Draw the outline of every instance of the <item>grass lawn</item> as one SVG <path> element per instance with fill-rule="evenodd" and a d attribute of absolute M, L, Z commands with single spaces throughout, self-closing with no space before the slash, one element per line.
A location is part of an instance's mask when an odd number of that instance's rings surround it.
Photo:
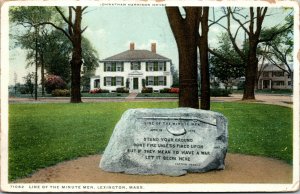
<path fill-rule="evenodd" d="M 157 107 L 162 108 L 173 108 L 177 106 L 176 102 L 108 102 L 104 103 L 92 103 L 70 104 L 65 103 L 41 104 L 9 104 L 9 181 L 29 175 L 38 169 L 53 165 L 59 162 L 76 158 L 80 156 L 84 156 L 103 152 L 108 142 L 114 127 L 124 111 L 130 108 L 153 108 Z M 292 109 L 273 105 L 242 103 L 212 103 L 212 110 L 223 113 L 229 120 L 229 152 L 234 153 L 240 153 L 265 156 L 280 159 L 292 164 Z"/>
<path fill-rule="evenodd" d="M 140 93 L 136 96 L 139 97 L 178 97 L 178 94 L 174 93 Z"/>

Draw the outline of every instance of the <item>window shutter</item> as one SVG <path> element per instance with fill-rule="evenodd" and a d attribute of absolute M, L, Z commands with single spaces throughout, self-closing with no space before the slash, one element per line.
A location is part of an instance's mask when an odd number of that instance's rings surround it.
<path fill-rule="evenodd" d="M 164 77 L 164 86 L 166 86 L 167 81 L 167 77 L 165 75 Z"/>
<path fill-rule="evenodd" d="M 124 69 L 124 63 L 121 63 L 121 70 L 123 73 Z"/>
<path fill-rule="evenodd" d="M 154 78 L 154 85 L 157 86 L 158 84 L 158 77 L 156 75 Z"/>
<path fill-rule="evenodd" d="M 131 70 L 133 70 L 133 63 L 131 63 Z"/>
<path fill-rule="evenodd" d="M 124 86 L 124 77 L 121 77 L 121 86 Z"/>
<path fill-rule="evenodd" d="M 146 76 L 146 84 L 144 85 L 148 86 L 148 76 Z"/>
<path fill-rule="evenodd" d="M 104 72 L 106 72 L 106 65 L 108 64 L 104 63 Z"/>
<path fill-rule="evenodd" d="M 146 63 L 146 71 L 148 71 L 148 65 L 149 65 L 147 61 Z"/>
<path fill-rule="evenodd" d="M 106 86 L 106 77 L 104 77 L 104 86 Z"/>
<path fill-rule="evenodd" d="M 112 77 L 112 85 L 111 83 L 112 86 L 116 86 L 116 77 Z"/>
<path fill-rule="evenodd" d="M 138 70 L 141 70 L 141 65 L 139 61 L 138 66 Z"/>
<path fill-rule="evenodd" d="M 166 71 L 166 62 L 164 62 L 164 71 Z"/>
<path fill-rule="evenodd" d="M 116 63 L 112 63 L 112 71 L 115 72 L 116 70 Z"/>

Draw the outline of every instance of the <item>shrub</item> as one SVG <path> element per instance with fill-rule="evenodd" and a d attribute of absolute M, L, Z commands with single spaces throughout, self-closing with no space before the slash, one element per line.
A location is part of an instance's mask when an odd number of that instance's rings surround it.
<path fill-rule="evenodd" d="M 109 90 L 99 88 L 95 88 L 95 89 L 89 91 L 90 94 L 103 93 L 109 93 Z"/>
<path fill-rule="evenodd" d="M 151 87 L 146 87 L 142 89 L 142 93 L 152 93 L 153 92 L 153 88 Z"/>
<path fill-rule="evenodd" d="M 179 88 L 171 88 L 170 91 L 170 93 L 179 93 Z"/>
<path fill-rule="evenodd" d="M 59 76 L 53 75 L 49 75 L 48 77 L 47 75 L 45 82 L 45 86 L 46 92 L 50 94 L 53 90 L 58 89 L 66 89 L 67 85 L 65 81 Z"/>
<path fill-rule="evenodd" d="M 109 90 L 105 89 L 101 89 L 101 92 L 99 93 L 109 93 Z"/>
<path fill-rule="evenodd" d="M 170 88 L 163 88 L 165 89 L 161 89 L 160 92 L 161 93 L 170 93 Z"/>
<path fill-rule="evenodd" d="M 70 95 L 70 91 L 66 89 L 56 89 L 52 91 L 52 96 L 57 97 L 69 97 Z"/>
<path fill-rule="evenodd" d="M 210 96 L 217 97 L 227 97 L 232 93 L 228 90 L 224 89 L 211 89 L 210 92 Z"/>
<path fill-rule="evenodd" d="M 92 94 L 101 93 L 101 89 L 99 88 L 97 88 L 95 89 L 91 90 L 88 92 Z"/>
<path fill-rule="evenodd" d="M 116 91 L 118 93 L 129 93 L 129 90 L 127 88 L 121 87 L 119 88 L 117 88 Z"/>

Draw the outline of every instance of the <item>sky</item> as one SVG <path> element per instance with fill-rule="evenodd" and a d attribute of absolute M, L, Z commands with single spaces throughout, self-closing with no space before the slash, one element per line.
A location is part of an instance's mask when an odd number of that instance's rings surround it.
<path fill-rule="evenodd" d="M 83 35 L 88 38 L 94 47 L 98 52 L 100 60 L 122 52 L 128 50 L 130 42 L 135 42 L 135 49 L 150 49 L 153 42 L 157 44 L 157 53 L 171 59 L 177 68 L 178 66 L 178 57 L 177 46 L 170 27 L 164 7 L 89 7 L 86 14 L 83 15 L 82 27 L 89 26 Z M 14 84 L 15 77 L 18 82 L 23 82 L 23 77 L 29 72 L 33 72 L 35 68 L 31 67 L 26 69 L 26 51 L 18 47 L 10 50 L 9 63 L 9 85 Z M 272 14 L 272 16 L 267 17 L 264 22 L 264 26 L 270 26 L 282 23 L 288 11 L 282 11 L 282 9 L 269 8 L 268 13 Z M 215 25 L 210 28 L 209 35 L 209 43 L 210 47 L 216 47 L 219 41 L 218 37 L 224 30 L 218 26 Z M 215 8 L 215 18 L 218 18 L 222 13 Z M 234 31 L 238 26 L 238 24 L 232 24 L 232 30 Z M 243 34 L 239 34 L 241 43 L 243 40 Z M 210 12 L 210 17 L 212 20 L 212 9 Z M 15 29 L 11 28 L 12 33 Z M 220 22 L 225 22 L 225 19 Z"/>

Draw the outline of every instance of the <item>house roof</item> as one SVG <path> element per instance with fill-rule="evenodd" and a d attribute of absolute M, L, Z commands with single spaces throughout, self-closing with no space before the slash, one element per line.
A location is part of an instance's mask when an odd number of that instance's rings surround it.
<path fill-rule="evenodd" d="M 282 71 L 282 69 L 288 70 L 288 68 L 284 65 L 279 65 L 282 67 L 280 68 L 274 65 L 270 64 L 264 64 L 263 71 Z M 293 71 L 293 64 L 289 64 L 292 71 Z M 261 64 L 260 63 L 258 67 L 259 69 L 261 68 Z"/>
<path fill-rule="evenodd" d="M 126 51 L 125 51 L 107 58 L 106 59 L 100 60 L 100 62 L 117 61 L 156 61 L 170 61 L 172 60 L 156 53 L 152 52 L 148 50 L 128 50 Z"/>

